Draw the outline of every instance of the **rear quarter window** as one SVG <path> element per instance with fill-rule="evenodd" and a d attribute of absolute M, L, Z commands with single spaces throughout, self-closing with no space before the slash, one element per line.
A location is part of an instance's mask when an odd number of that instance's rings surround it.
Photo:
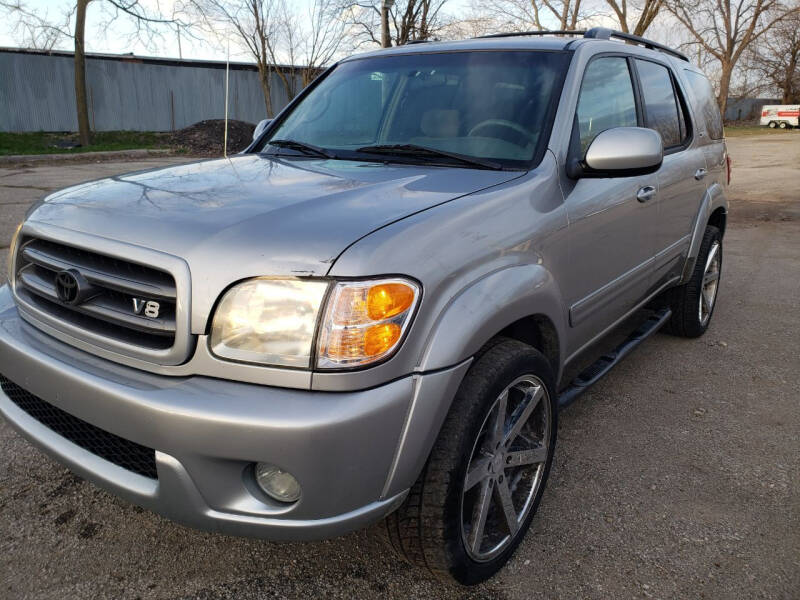
<path fill-rule="evenodd" d="M 680 105 L 675 93 L 669 71 L 665 66 L 636 58 L 637 70 L 639 75 L 645 108 L 645 116 L 646 126 L 660 133 L 662 137 L 665 148 L 675 147 L 681 144 L 685 136 L 686 130 Z"/>
<path fill-rule="evenodd" d="M 723 139 L 724 135 L 722 118 L 710 83 L 707 78 L 703 75 L 694 71 L 684 70 L 685 75 L 699 112 L 706 124 L 707 132 L 710 138 L 715 139 Z"/>

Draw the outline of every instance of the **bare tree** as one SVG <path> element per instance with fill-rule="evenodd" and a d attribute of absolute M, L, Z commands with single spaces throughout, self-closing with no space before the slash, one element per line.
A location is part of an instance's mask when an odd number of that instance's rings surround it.
<path fill-rule="evenodd" d="M 290 100 L 296 93 L 295 85 L 299 82 L 301 87 L 305 87 L 321 72 L 323 67 L 331 63 L 339 52 L 345 36 L 346 23 L 341 17 L 336 0 L 313 0 L 306 10 L 285 8 L 282 23 L 281 48 L 288 58 L 294 80 L 291 93 L 287 90 Z"/>
<path fill-rule="evenodd" d="M 473 8 L 463 15 L 458 18 L 448 19 L 448 22 L 440 30 L 439 35 L 444 39 L 464 39 L 480 37 L 486 35 L 499 32 L 504 29 L 501 23 L 495 18 L 480 11 Z"/>
<path fill-rule="evenodd" d="M 775 25 L 753 48 L 752 56 L 748 59 L 748 63 L 753 73 L 764 83 L 774 90 L 780 90 L 783 104 L 793 104 L 800 103 L 800 12 L 795 12 Z"/>
<path fill-rule="evenodd" d="M 665 0 L 665 6 L 689 32 L 693 39 L 693 43 L 698 45 L 719 64 L 718 103 L 721 111 L 724 116 L 731 85 L 731 80 L 734 70 L 745 51 L 776 24 L 788 16 L 800 10 L 797 6 L 788 7 L 777 0 Z"/>
<path fill-rule="evenodd" d="M 10 28 L 21 46 L 41 50 L 50 51 L 68 34 L 72 13 L 68 12 L 54 17 L 47 11 L 43 13 L 39 10 L 32 9 L 19 0 L 0 0 L 0 14 L 4 14 L 10 18 Z"/>
<path fill-rule="evenodd" d="M 232 32 L 245 47 L 256 63 L 264 99 L 267 116 L 273 117 L 271 74 L 275 69 L 274 59 L 279 31 L 279 3 L 275 0 L 190 0 L 189 9 L 202 21 L 209 32 L 225 35 Z"/>
<path fill-rule="evenodd" d="M 500 24 L 502 29 L 510 31 L 541 30 L 575 30 L 580 23 L 590 16 L 587 11 L 587 3 L 577 0 L 474 0 L 473 5 L 473 10 L 492 17 Z"/>
<path fill-rule="evenodd" d="M 628 4 L 627 0 L 606 0 L 606 2 L 613 11 L 619 23 L 620 29 L 626 33 L 631 33 L 638 36 L 643 36 L 658 15 L 663 5 L 663 0 L 642 0 L 641 2 Z"/>
<path fill-rule="evenodd" d="M 107 24 L 122 16 L 133 20 L 138 34 L 146 33 L 153 36 L 156 26 L 170 24 L 176 21 L 175 17 L 169 18 L 142 6 L 138 0 L 75 0 L 72 10 L 67 11 L 60 22 L 50 22 L 47 18 L 29 9 L 19 0 L 2 0 L 0 7 L 7 14 L 25 26 L 29 40 L 44 40 L 49 50 L 63 39 L 72 39 L 74 43 L 74 74 L 75 96 L 80 144 L 86 146 L 91 144 L 91 135 L 87 97 L 85 51 L 87 9 L 90 3 L 101 4 L 107 9 L 109 18 Z M 73 28 L 69 25 L 73 14 L 75 19 Z"/>
<path fill-rule="evenodd" d="M 391 41 L 392 45 L 403 45 L 413 41 L 432 39 L 447 24 L 441 10 L 448 0 L 397 0 L 388 12 L 390 24 Z M 381 33 L 381 0 L 339 0 L 339 7 L 356 40 L 356 47 L 365 43 L 382 46 Z"/>

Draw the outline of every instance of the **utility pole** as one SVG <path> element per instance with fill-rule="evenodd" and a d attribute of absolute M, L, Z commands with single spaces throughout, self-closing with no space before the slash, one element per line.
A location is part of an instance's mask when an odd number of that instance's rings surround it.
<path fill-rule="evenodd" d="M 382 0 L 381 9 L 381 19 L 382 41 L 382 47 L 387 48 L 391 46 L 391 41 L 389 27 L 389 10 L 394 4 L 394 0 Z"/>

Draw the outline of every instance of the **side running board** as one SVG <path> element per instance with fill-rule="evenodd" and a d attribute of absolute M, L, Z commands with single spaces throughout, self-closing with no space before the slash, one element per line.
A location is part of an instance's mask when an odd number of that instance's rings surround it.
<path fill-rule="evenodd" d="M 580 395 L 604 376 L 626 356 L 645 340 L 660 329 L 671 316 L 671 309 L 665 308 L 656 312 L 643 323 L 612 351 L 602 356 L 594 363 L 582 371 L 560 395 L 558 399 L 558 409 L 563 409 L 572 403 Z"/>

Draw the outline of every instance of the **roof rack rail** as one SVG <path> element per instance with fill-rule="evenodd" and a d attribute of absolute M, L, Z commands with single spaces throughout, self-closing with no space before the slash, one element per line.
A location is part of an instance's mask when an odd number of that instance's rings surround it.
<path fill-rule="evenodd" d="M 642 37 L 607 28 L 600 27 L 596 27 L 588 30 L 556 30 L 552 31 L 546 30 L 498 33 L 480 36 L 474 39 L 531 36 L 560 35 L 582 35 L 584 38 L 604 40 L 617 39 L 633 43 L 645 47 L 649 49 L 661 51 L 674 56 L 688 62 L 690 62 L 688 57 L 680 52 L 669 47 Z"/>
<path fill-rule="evenodd" d="M 658 50 L 674 56 L 687 62 L 690 62 L 688 57 L 680 52 L 669 47 L 642 37 L 602 27 L 596 27 L 589 30 L 584 33 L 585 38 L 606 40 L 613 39 L 618 39 L 637 44 L 645 47 L 649 49 Z"/>
<path fill-rule="evenodd" d="M 496 38 L 505 37 L 533 36 L 556 35 L 583 35 L 587 32 L 584 30 L 539 30 L 535 31 L 509 32 L 491 34 L 480 36 L 474 39 Z"/>

